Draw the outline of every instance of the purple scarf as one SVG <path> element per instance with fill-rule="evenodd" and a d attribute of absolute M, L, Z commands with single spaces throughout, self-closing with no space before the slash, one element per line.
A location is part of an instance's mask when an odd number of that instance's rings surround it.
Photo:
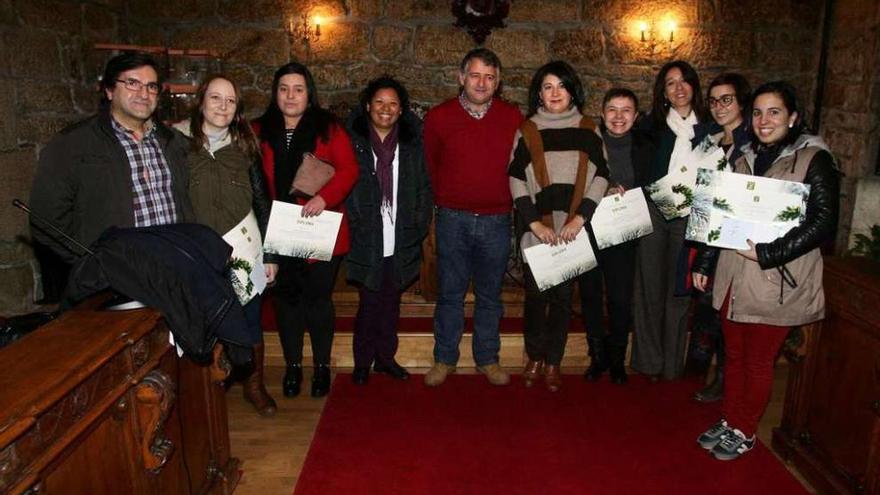
<path fill-rule="evenodd" d="M 398 142 L 398 126 L 396 123 L 383 142 L 372 125 L 369 125 L 370 133 L 370 140 L 373 151 L 377 157 L 375 170 L 379 184 L 382 200 L 382 205 L 391 208 L 393 197 L 393 161 Z"/>

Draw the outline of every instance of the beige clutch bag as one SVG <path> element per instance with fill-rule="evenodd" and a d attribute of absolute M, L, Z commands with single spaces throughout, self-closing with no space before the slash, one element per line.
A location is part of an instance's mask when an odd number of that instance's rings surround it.
<path fill-rule="evenodd" d="M 305 153 L 303 156 L 303 161 L 298 169 L 290 190 L 290 195 L 310 198 L 315 196 L 320 189 L 332 178 L 335 172 L 333 166 L 317 158 L 312 153 Z"/>

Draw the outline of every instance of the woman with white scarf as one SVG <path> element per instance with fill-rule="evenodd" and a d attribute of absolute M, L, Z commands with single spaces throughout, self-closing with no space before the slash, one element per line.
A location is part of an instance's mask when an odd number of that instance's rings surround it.
<path fill-rule="evenodd" d="M 686 258 L 680 269 L 687 218 L 680 218 L 667 221 L 652 202 L 649 206 L 653 227 L 653 233 L 639 240 L 636 271 L 633 346 L 631 367 L 656 382 L 661 377 L 671 380 L 680 377 L 683 371 L 687 332 L 687 315 L 690 299 L 689 294 L 677 295 L 676 284 L 679 272 L 686 274 Z M 696 136 L 694 128 L 706 115 L 698 75 L 691 65 L 683 61 L 672 61 L 663 66 L 657 76 L 653 92 L 653 108 L 646 125 L 654 138 L 657 150 L 652 165 L 650 183 L 657 180 L 688 163 L 692 154 L 691 140 Z"/>

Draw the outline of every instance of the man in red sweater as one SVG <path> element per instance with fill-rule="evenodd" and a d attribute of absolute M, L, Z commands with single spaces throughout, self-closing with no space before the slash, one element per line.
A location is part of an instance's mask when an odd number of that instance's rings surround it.
<path fill-rule="evenodd" d="M 523 119 L 519 108 L 494 96 L 501 78 L 501 64 L 496 54 L 484 47 L 469 51 L 461 63 L 459 78 L 461 94 L 434 107 L 426 115 L 424 127 L 424 146 L 436 204 L 436 229 L 438 292 L 434 323 L 434 364 L 424 378 L 428 386 L 439 386 L 450 372 L 454 372 L 459 356 L 459 346 L 464 324 L 464 297 L 472 280 L 475 294 L 473 356 L 478 369 L 495 385 L 509 384 L 509 377 L 498 364 L 500 344 L 498 328 L 503 309 L 500 299 L 502 282 L 510 247 L 510 221 L 511 201 L 507 172 L 515 132 Z"/>

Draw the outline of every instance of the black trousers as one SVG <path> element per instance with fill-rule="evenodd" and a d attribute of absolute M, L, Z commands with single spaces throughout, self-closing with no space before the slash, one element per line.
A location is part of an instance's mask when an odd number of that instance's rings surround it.
<path fill-rule="evenodd" d="M 381 286 L 375 292 L 363 286 L 359 288 L 359 303 L 355 322 L 353 338 L 353 353 L 356 367 L 368 368 L 375 362 L 386 365 L 393 362 L 398 346 L 398 337 L 397 333 L 400 315 L 401 291 L 396 281 L 393 256 L 383 258 Z"/>
<path fill-rule="evenodd" d="M 335 322 L 335 309 L 331 298 L 342 256 L 333 256 L 329 262 L 319 261 L 311 263 L 302 259 L 285 257 L 280 263 L 274 291 L 276 314 L 284 357 L 288 365 L 302 363 L 304 334 L 307 328 L 310 333 L 314 364 L 330 364 L 330 360 Z"/>
<path fill-rule="evenodd" d="M 628 242 L 601 250 L 596 251 L 598 267 L 578 277 L 581 301 L 581 309 L 588 339 L 606 339 L 609 345 L 626 348 L 628 341 L 628 334 L 632 325 L 633 315 L 632 311 L 635 268 L 636 247 L 634 242 Z M 607 309 L 609 317 L 609 324 L 607 330 L 603 320 L 603 298 L 607 299 Z"/>
<path fill-rule="evenodd" d="M 530 268 L 526 263 L 525 268 L 525 297 L 524 308 L 525 326 L 524 339 L 527 354 L 530 360 L 542 361 L 550 365 L 560 365 L 563 357 L 567 340 L 569 323 L 571 316 L 571 308 L 573 281 L 568 281 L 544 291 L 539 291 Z"/>

